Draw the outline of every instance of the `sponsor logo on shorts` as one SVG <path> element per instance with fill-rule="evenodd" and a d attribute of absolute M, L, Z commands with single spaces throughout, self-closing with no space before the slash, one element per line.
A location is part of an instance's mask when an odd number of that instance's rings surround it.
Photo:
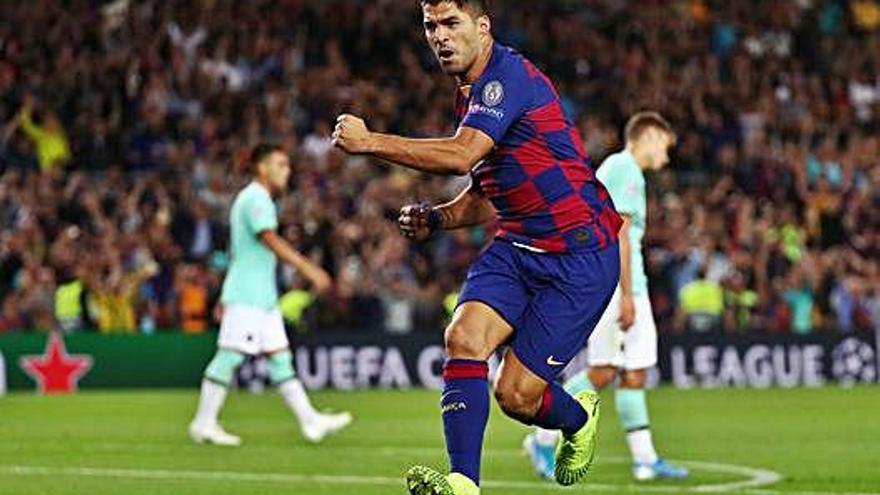
<path fill-rule="evenodd" d="M 556 361 L 552 355 L 547 358 L 547 364 L 553 366 L 561 366 L 565 364 L 562 362 Z"/>

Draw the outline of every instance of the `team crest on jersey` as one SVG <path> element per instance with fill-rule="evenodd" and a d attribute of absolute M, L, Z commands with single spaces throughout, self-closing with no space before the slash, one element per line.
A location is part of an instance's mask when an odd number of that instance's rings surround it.
<path fill-rule="evenodd" d="M 504 94 L 504 90 L 502 85 L 499 81 L 495 80 L 486 84 L 482 93 L 482 99 L 484 104 L 489 107 L 493 107 L 499 104 L 503 100 Z"/>

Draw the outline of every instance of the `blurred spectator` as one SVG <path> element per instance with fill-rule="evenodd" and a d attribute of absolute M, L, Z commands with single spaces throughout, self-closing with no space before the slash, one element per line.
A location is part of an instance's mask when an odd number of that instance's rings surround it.
<path fill-rule="evenodd" d="M 211 284 L 201 266 L 197 264 L 180 264 L 178 268 L 176 284 L 177 298 L 179 302 L 178 312 L 181 331 L 188 333 L 202 333 L 208 330 L 210 323 L 210 317 L 211 313 L 209 288 Z"/>
<path fill-rule="evenodd" d="M 440 332 L 468 266 L 493 233 L 493 227 L 441 234 L 420 247 L 403 242 L 393 225 L 398 206 L 414 200 L 445 201 L 468 181 L 389 171 L 333 151 L 327 138 L 335 115 L 348 109 L 366 116 L 372 128 L 422 136 L 450 134 L 454 82 L 439 71 L 418 27 L 418 3 L 410 0 L 198 2 L 117 0 L 96 10 L 88 2 L 0 2 L 0 271 L 1 329 L 85 328 L 93 324 L 107 330 L 203 329 L 225 268 L 228 213 L 234 195 L 248 180 L 236 166 L 237 157 L 258 141 L 273 140 L 285 145 L 295 159 L 290 193 L 279 202 L 283 234 L 333 274 L 337 287 L 332 295 L 313 301 L 289 271 L 279 277 L 291 320 L 302 329 L 344 327 L 359 331 Z M 650 107 L 671 119 L 680 138 L 669 168 L 650 179 L 646 264 L 661 332 L 704 311 L 716 318 L 719 286 L 724 293 L 721 323 L 727 331 L 810 332 L 831 326 L 849 332 L 878 325 L 880 302 L 880 32 L 877 1 L 626 2 L 606 0 L 520 2 L 496 0 L 493 25 L 498 38 L 519 48 L 553 78 L 596 163 L 621 146 L 619 129 L 630 113 Z"/>
<path fill-rule="evenodd" d="M 159 268 L 154 264 L 150 264 L 135 272 L 125 273 L 118 267 L 111 268 L 110 273 L 104 273 L 93 279 L 91 294 L 99 330 L 103 333 L 132 333 L 138 330 L 137 317 L 135 311 L 135 297 L 142 282 L 156 273 Z"/>
<path fill-rule="evenodd" d="M 679 295 L 680 309 L 679 323 L 680 327 L 697 333 L 715 332 L 721 329 L 724 306 L 724 294 L 721 284 L 706 277 L 706 269 L 703 269 L 700 277 L 684 286 Z"/>
<path fill-rule="evenodd" d="M 785 289 L 783 295 L 784 300 L 788 304 L 791 315 L 791 328 L 794 333 L 801 334 L 808 334 L 812 332 L 813 326 L 814 291 L 813 284 L 803 272 L 801 268 L 790 270 L 786 278 Z"/>
<path fill-rule="evenodd" d="M 0 333 L 27 328 L 28 324 L 22 312 L 22 307 L 17 293 L 11 293 L 4 298 L 2 304 L 2 312 L 0 312 Z"/>
<path fill-rule="evenodd" d="M 46 112 L 43 117 L 43 123 L 39 126 L 33 119 L 34 98 L 27 94 L 15 122 L 35 145 L 36 155 L 40 169 L 44 172 L 51 172 L 56 171 L 70 159 L 70 147 L 62 125 L 57 115 L 50 111 Z"/>

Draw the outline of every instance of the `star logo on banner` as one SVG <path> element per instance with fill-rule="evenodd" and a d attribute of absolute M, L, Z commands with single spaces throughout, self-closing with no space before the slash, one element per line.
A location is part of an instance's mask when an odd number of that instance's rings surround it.
<path fill-rule="evenodd" d="M 68 355 L 65 346 L 64 341 L 59 334 L 53 332 L 49 338 L 43 355 L 29 355 L 21 357 L 19 363 L 22 370 L 35 380 L 41 393 L 50 394 L 70 393 L 76 391 L 78 381 L 91 368 L 93 361 L 89 355 Z"/>

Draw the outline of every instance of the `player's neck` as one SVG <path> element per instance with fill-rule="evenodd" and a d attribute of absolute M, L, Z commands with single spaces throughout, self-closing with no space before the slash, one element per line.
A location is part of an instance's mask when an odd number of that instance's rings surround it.
<path fill-rule="evenodd" d="M 634 158 L 639 168 L 644 171 L 648 169 L 648 163 L 644 156 L 639 152 L 636 146 L 630 143 L 626 145 L 626 151 L 630 153 Z"/>
<path fill-rule="evenodd" d="M 254 177 L 253 182 L 259 185 L 265 189 L 269 193 L 270 197 L 275 198 L 276 194 L 272 187 L 269 185 L 268 181 L 262 179 L 258 177 Z"/>
<path fill-rule="evenodd" d="M 469 86 L 478 80 L 485 71 L 488 66 L 491 59 L 494 48 L 494 39 L 490 36 L 483 43 L 483 48 L 471 68 L 466 73 L 456 76 L 457 82 L 459 86 Z"/>

